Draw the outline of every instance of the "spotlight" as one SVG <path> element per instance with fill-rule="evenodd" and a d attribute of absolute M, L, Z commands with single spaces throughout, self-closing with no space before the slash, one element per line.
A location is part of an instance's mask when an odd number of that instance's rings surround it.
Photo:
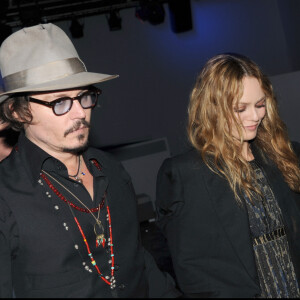
<path fill-rule="evenodd" d="M 173 32 L 175 33 L 179 33 L 188 31 L 193 29 L 193 25 L 190 0 L 173 0 L 168 3 L 169 7 L 171 26 Z"/>
<path fill-rule="evenodd" d="M 135 12 L 136 17 L 142 21 L 149 21 L 149 23 L 153 25 L 157 25 L 163 23 L 165 18 L 165 13 L 164 8 L 162 4 L 156 1 L 149 1 L 145 2 L 141 2 L 140 7 L 136 10 L 136 14 Z"/>
<path fill-rule="evenodd" d="M 122 24 L 122 20 L 120 16 L 118 11 L 113 10 L 113 11 L 110 12 L 109 16 L 107 16 L 107 19 L 110 31 L 122 30 L 121 29 L 122 27 L 121 22 Z"/>
<path fill-rule="evenodd" d="M 83 37 L 84 33 L 83 32 L 84 24 L 80 24 L 77 18 L 73 18 L 69 29 L 73 38 L 79 38 Z"/>

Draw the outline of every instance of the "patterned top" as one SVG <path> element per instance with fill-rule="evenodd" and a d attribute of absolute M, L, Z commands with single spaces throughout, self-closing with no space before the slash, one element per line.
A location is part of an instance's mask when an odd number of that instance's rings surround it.
<path fill-rule="evenodd" d="M 245 200 L 249 218 L 250 230 L 252 236 L 255 258 L 261 291 L 260 297 L 267 298 L 293 298 L 300 297 L 299 287 L 290 254 L 288 242 L 285 232 L 283 219 L 281 210 L 262 170 L 253 160 L 249 163 L 254 168 L 258 187 L 262 193 L 263 197 L 257 194 L 252 197 L 252 204 L 249 199 L 245 194 Z"/>

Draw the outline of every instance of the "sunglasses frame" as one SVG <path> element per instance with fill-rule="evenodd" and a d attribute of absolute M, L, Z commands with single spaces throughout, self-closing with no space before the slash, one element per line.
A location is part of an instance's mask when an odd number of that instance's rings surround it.
<path fill-rule="evenodd" d="M 53 113 L 57 116 L 61 116 L 64 115 L 70 111 L 73 105 L 73 102 L 77 99 L 82 107 L 81 102 L 81 101 L 83 97 L 86 93 L 94 92 L 96 95 L 96 99 L 95 103 L 91 107 L 85 108 L 84 109 L 94 108 L 96 105 L 98 100 L 98 96 L 102 94 L 102 90 L 97 88 L 91 88 L 83 92 L 75 97 L 67 97 L 67 96 L 56 99 L 50 102 L 34 98 L 30 96 L 28 96 L 28 101 L 46 106 L 50 108 L 52 108 Z M 54 109 L 55 109 L 55 105 L 64 100 L 71 100 L 71 104 L 69 109 L 65 112 L 61 114 L 57 114 Z"/>

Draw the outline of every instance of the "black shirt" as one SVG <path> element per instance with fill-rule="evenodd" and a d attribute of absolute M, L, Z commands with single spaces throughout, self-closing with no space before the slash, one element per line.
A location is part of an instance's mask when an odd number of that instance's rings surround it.
<path fill-rule="evenodd" d="M 158 269 L 153 259 L 142 246 L 140 240 L 135 195 L 129 176 L 120 164 L 100 150 L 89 148 L 83 155 L 86 164 L 94 178 L 94 201 L 83 185 L 69 178 L 65 165 L 38 147 L 21 134 L 17 145 L 9 157 L 0 163 L 0 297 L 12 297 L 12 288 L 17 297 L 171 297 L 179 296 L 171 278 Z M 108 245 L 109 230 L 106 218 L 107 212 L 104 208 L 100 216 L 107 239 L 106 247 L 96 247 L 94 228 L 95 220 L 90 213 L 82 212 L 70 206 L 66 201 L 84 209 L 82 202 L 90 209 L 99 205 L 105 193 L 110 210 L 113 241 L 113 251 L 115 263 L 115 271 L 116 288 L 113 289 L 100 278 L 88 252 L 87 247 L 75 219 L 77 219 L 85 236 L 94 260 L 104 276 L 109 276 L 111 271 L 111 254 Z M 50 185 L 40 176 L 46 170 Z M 97 160 L 100 169 L 91 162 Z M 57 183 L 58 180 L 64 187 Z"/>

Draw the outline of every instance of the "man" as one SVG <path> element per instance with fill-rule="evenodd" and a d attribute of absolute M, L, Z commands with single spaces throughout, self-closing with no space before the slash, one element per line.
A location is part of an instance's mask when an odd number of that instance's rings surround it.
<path fill-rule="evenodd" d="M 0 66 L 6 91 L 0 94 L 1 107 L 0 118 L 9 123 L 12 128 L 21 130 L 19 140 L 11 155 L 0 164 L 0 297 L 11 297 L 14 290 L 16 297 L 175 297 L 179 296 L 171 278 L 158 269 L 153 259 L 141 245 L 140 239 L 135 197 L 130 178 L 120 164 L 102 151 L 87 147 L 92 107 L 96 106 L 101 91 L 92 85 L 118 76 L 87 72 L 73 45 L 65 33 L 54 24 L 45 24 L 22 29 L 13 34 L 4 41 L 0 49 Z"/>

